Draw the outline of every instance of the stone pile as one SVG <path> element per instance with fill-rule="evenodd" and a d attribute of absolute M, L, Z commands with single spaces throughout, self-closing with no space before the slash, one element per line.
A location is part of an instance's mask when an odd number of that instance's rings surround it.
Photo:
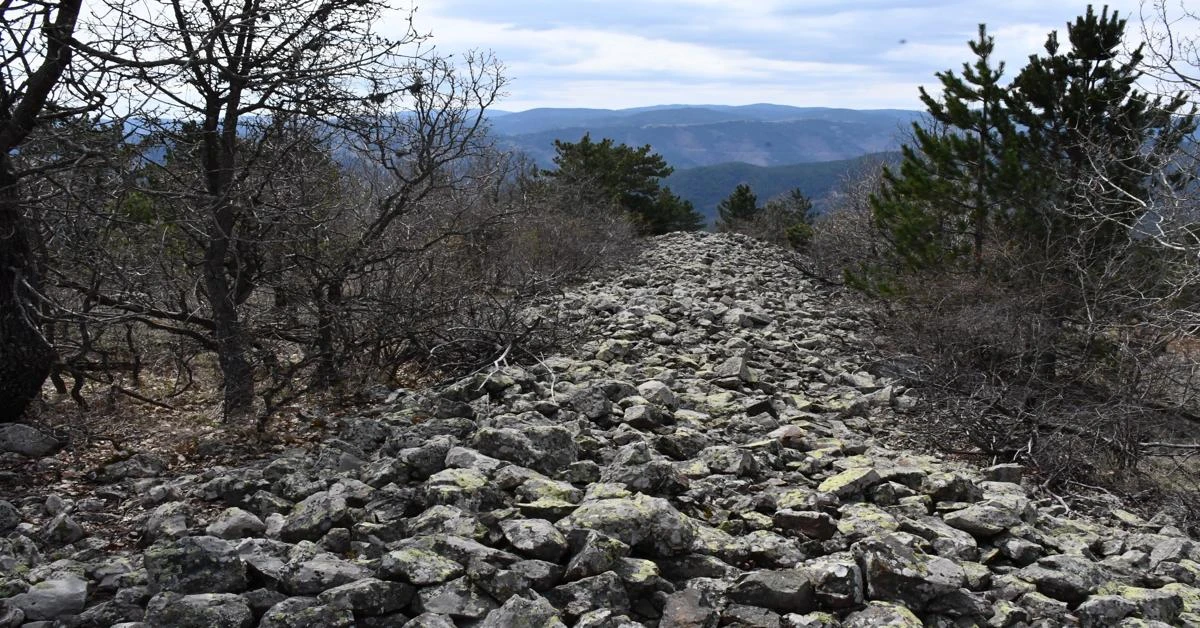
<path fill-rule="evenodd" d="M 676 234 L 653 240 L 636 265 L 573 290 L 554 306 L 588 319 L 598 336 L 575 355 L 547 357 L 531 367 L 502 366 L 433 391 L 399 391 L 380 408 L 340 421 L 336 439 L 262 463 L 170 479 L 145 455 L 104 471 L 116 490 L 140 496 L 143 551 L 114 556 L 87 534 L 87 513 L 97 505 L 53 497 L 0 507 L 0 628 L 67 626 L 237 627 L 590 627 L 1133 626 L 1200 625 L 1200 547 L 1163 517 L 1148 521 L 1116 508 L 1106 522 L 1070 518 L 1063 506 L 1031 497 L 1015 464 L 978 470 L 892 448 L 895 415 L 917 405 L 901 383 L 867 369 L 855 347 L 870 331 L 861 312 L 829 296 L 791 270 L 782 254 L 735 235 Z"/>

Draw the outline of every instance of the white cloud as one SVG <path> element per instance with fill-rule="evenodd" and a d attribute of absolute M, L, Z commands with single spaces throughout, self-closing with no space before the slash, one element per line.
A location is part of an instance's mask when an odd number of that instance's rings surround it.
<path fill-rule="evenodd" d="M 511 97 L 500 106 L 507 109 L 547 106 L 621 107 L 669 103 L 729 103 L 774 102 L 797 105 L 920 108 L 916 85 L 935 85 L 934 72 L 958 68 L 972 56 L 965 43 L 975 37 L 978 22 L 986 22 L 997 43 L 997 59 L 1006 60 L 1011 77 L 1030 54 L 1039 53 L 1049 30 L 1065 31 L 1065 24 L 1083 8 L 1075 0 L 1011 0 L 999 6 L 990 0 L 754 0 L 573 0 L 569 2 L 542 0 L 429 0 L 415 18 L 419 30 L 433 32 L 435 45 L 443 52 L 480 48 L 493 50 L 508 67 Z M 1131 36 L 1136 29 L 1138 0 L 1117 0 L 1107 3 L 1131 18 Z"/>

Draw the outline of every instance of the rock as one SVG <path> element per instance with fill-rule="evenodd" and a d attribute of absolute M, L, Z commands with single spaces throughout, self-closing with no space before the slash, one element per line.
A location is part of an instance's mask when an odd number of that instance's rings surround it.
<path fill-rule="evenodd" d="M 1097 595 L 1089 598 L 1078 606 L 1074 612 L 1083 628 L 1097 628 L 1115 625 L 1138 609 L 1136 604 L 1119 596 L 1111 595 Z"/>
<path fill-rule="evenodd" d="M 606 499 L 583 503 L 568 516 L 555 525 L 561 530 L 588 529 L 600 531 L 654 557 L 666 557 L 679 555 L 689 552 L 695 532 L 688 520 L 664 499 L 638 495 L 631 498 L 619 499 Z"/>
<path fill-rule="evenodd" d="M 178 593 L 234 593 L 244 591 L 247 585 L 246 565 L 232 546 L 227 541 L 213 537 L 201 536 L 183 538 L 158 544 L 147 549 L 144 558 L 149 586 L 153 593 L 166 591 Z"/>
<path fill-rule="evenodd" d="M 182 537 L 187 535 L 190 524 L 190 510 L 186 502 L 174 501 L 158 505 L 146 521 L 144 528 L 144 538 L 151 542 L 163 539 L 173 539 Z"/>
<path fill-rule="evenodd" d="M 0 500 L 0 535 L 4 535 L 11 531 L 23 520 L 21 514 L 9 501 Z"/>
<path fill-rule="evenodd" d="M 1139 614 L 1143 619 L 1168 623 L 1175 623 L 1184 608 L 1183 600 L 1179 593 L 1172 591 L 1132 587 L 1126 587 L 1120 591 L 1121 597 L 1135 604 Z"/>
<path fill-rule="evenodd" d="M 864 579 L 860 568 L 852 558 L 824 557 L 806 562 L 801 569 L 812 583 L 816 599 L 820 607 L 833 610 L 853 609 L 861 606 L 864 600 Z"/>
<path fill-rule="evenodd" d="M 282 575 L 282 583 L 285 590 L 293 595 L 301 596 L 316 595 L 327 590 L 370 577 L 371 571 L 365 566 L 341 559 L 329 554 L 320 554 L 308 560 L 294 561 L 285 566 Z"/>
<path fill-rule="evenodd" d="M 832 539 L 838 530 L 837 526 L 832 517 L 825 513 L 810 511 L 797 511 L 784 509 L 776 512 L 772 520 L 774 526 L 781 529 L 800 533 L 810 538 L 821 540 Z"/>
<path fill-rule="evenodd" d="M 505 538 L 519 553 L 532 558 L 553 561 L 558 560 L 567 550 L 567 543 L 565 538 L 550 522 L 539 519 L 504 521 L 501 525 Z"/>
<path fill-rule="evenodd" d="M 965 582 L 965 571 L 954 562 L 944 558 L 921 554 L 907 545 L 901 537 L 895 534 L 889 534 L 880 538 L 869 538 L 854 544 L 852 552 L 865 578 L 867 597 L 873 600 L 897 602 L 918 611 L 934 600 L 957 593 Z"/>
<path fill-rule="evenodd" d="M 983 469 L 982 473 L 985 478 L 990 481 L 1019 484 L 1024 474 L 1025 469 L 1022 465 L 1013 463 L 1008 463 L 994 465 Z"/>
<path fill-rule="evenodd" d="M 108 464 L 101 468 L 97 476 L 100 481 L 111 483 L 130 478 L 151 478 L 160 476 L 166 469 L 166 464 L 158 457 L 148 453 L 136 453 L 126 459 Z"/>
<path fill-rule="evenodd" d="M 746 450 L 730 446 L 714 446 L 703 449 L 698 455 L 699 459 L 707 466 L 711 473 L 744 476 L 753 476 L 759 472 L 759 466 L 753 455 Z"/>
<path fill-rule="evenodd" d="M 348 609 L 361 616 L 375 616 L 386 615 L 406 608 L 415 595 L 415 589 L 407 584 L 383 581 L 373 578 L 366 578 L 329 589 L 317 595 L 318 602 L 336 608 Z"/>
<path fill-rule="evenodd" d="M 434 613 L 472 619 L 482 619 L 500 606 L 494 600 L 466 578 L 460 578 L 452 581 L 420 590 L 416 607 L 424 613 Z"/>
<path fill-rule="evenodd" d="M 77 577 L 70 576 L 57 579 L 47 580 L 33 585 L 25 592 L 12 597 L 7 601 L 10 606 L 21 611 L 25 621 L 54 620 L 67 615 L 76 615 L 83 611 L 87 595 L 87 582 Z"/>
<path fill-rule="evenodd" d="M 599 575 L 581 579 L 567 584 L 561 585 L 545 593 L 546 597 L 554 607 L 562 611 L 565 615 L 577 617 L 593 610 L 601 609 L 613 611 L 628 610 L 630 602 L 626 591 L 617 575 L 610 571 Z"/>
<path fill-rule="evenodd" d="M 318 491 L 303 499 L 286 518 L 280 533 L 283 540 L 293 542 L 304 540 L 318 540 L 333 527 L 346 527 L 352 523 L 347 502 L 343 494 L 326 491 Z"/>
<path fill-rule="evenodd" d="M 649 381 L 639 385 L 637 388 L 638 394 L 650 402 L 667 408 L 673 410 L 678 407 L 678 399 L 666 383 L 659 381 Z"/>
<path fill-rule="evenodd" d="M 716 606 L 702 592 L 695 589 L 684 589 L 668 596 L 665 603 L 659 624 L 659 628 L 717 628 L 719 617 Z"/>
<path fill-rule="evenodd" d="M 875 628 L 879 627 L 898 628 L 922 628 L 925 624 L 907 608 L 898 604 L 880 601 L 870 601 L 866 608 L 852 613 L 845 618 L 841 624 L 842 628 Z"/>
<path fill-rule="evenodd" d="M 630 554 L 630 546 L 622 541 L 593 530 L 581 530 L 573 533 L 573 544 L 576 548 L 563 574 L 566 579 L 573 580 L 594 576 L 616 569 L 619 561 Z"/>
<path fill-rule="evenodd" d="M 454 621 L 449 616 L 435 613 L 424 613 L 412 619 L 403 625 L 404 628 L 456 628 Z"/>
<path fill-rule="evenodd" d="M 254 624 L 254 618 L 244 598 L 240 596 L 226 593 L 210 593 L 190 595 L 182 595 L 172 592 L 164 592 L 153 597 L 148 604 L 144 621 L 151 626 L 157 626 L 176 628 L 251 628 Z"/>
<path fill-rule="evenodd" d="M 559 619 L 557 611 L 550 603 L 540 596 L 535 595 L 530 599 L 515 596 L 510 598 L 500 607 L 490 612 L 484 620 L 480 623 L 479 628 L 565 628 L 565 624 Z"/>
<path fill-rule="evenodd" d="M 69 514 L 61 512 L 44 525 L 40 536 L 49 546 L 58 547 L 75 543 L 86 536 L 84 529 Z"/>
<path fill-rule="evenodd" d="M 260 536 L 266 531 L 266 526 L 260 518 L 251 513 L 239 508 L 233 507 L 222 512 L 205 530 L 209 536 L 227 539 L 238 539 L 248 537 Z"/>
<path fill-rule="evenodd" d="M 822 492 L 831 493 L 843 498 L 855 494 L 860 493 L 880 481 L 880 477 L 874 468 L 868 467 L 851 468 L 823 481 L 817 489 Z"/>
<path fill-rule="evenodd" d="M 748 573 L 739 578 L 729 590 L 729 598 L 739 603 L 762 607 L 781 612 L 796 613 L 806 613 L 815 609 L 814 587 L 807 573 L 799 570 L 784 570 L 768 571 L 764 570 Z"/>
<path fill-rule="evenodd" d="M 947 513 L 943 518 L 947 524 L 967 532 L 978 538 L 987 538 L 995 536 L 1022 523 L 1019 514 L 1002 504 L 991 500 L 980 503 L 971 505 L 966 508 Z"/>
<path fill-rule="evenodd" d="M 0 423 L 0 452 L 11 452 L 32 458 L 40 458 L 52 454 L 61 447 L 61 443 L 56 439 L 30 426 L 16 423 Z"/>
<path fill-rule="evenodd" d="M 355 618 L 350 609 L 324 604 L 311 597 L 292 597 L 278 602 L 263 613 L 262 619 L 258 625 L 259 628 L 306 628 L 318 626 L 333 628 L 355 628 Z"/>
<path fill-rule="evenodd" d="M 1036 585 L 1041 593 L 1054 599 L 1073 605 L 1081 603 L 1101 585 L 1107 578 L 1103 568 L 1081 556 L 1065 555 L 1054 555 L 1042 558 L 1035 564 L 1024 568 L 1016 573 L 1019 577 Z"/>
<path fill-rule="evenodd" d="M 388 580 L 401 580 L 419 586 L 425 586 L 443 583 L 459 577 L 465 572 L 462 564 L 432 551 L 421 548 L 411 547 L 390 552 L 384 555 L 380 563 L 379 577 Z"/>

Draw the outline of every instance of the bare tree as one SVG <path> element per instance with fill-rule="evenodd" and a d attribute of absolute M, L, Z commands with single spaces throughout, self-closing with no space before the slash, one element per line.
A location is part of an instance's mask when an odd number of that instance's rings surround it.
<path fill-rule="evenodd" d="M 274 226 L 256 215 L 256 195 L 276 172 L 287 147 L 279 144 L 284 119 L 295 118 L 326 122 L 363 120 L 375 102 L 390 101 L 396 93 L 419 92 L 421 88 L 407 81 L 405 48 L 421 40 L 411 28 L 398 39 L 388 39 L 375 32 L 384 4 L 357 0 L 254 0 L 215 2 L 164 0 L 151 7 L 110 2 L 89 26 L 93 36 L 118 54 L 104 55 L 91 46 L 85 49 L 116 64 L 115 70 L 128 78 L 133 89 L 120 107 L 140 107 L 147 131 L 166 137 L 173 146 L 192 146 L 196 175 L 185 178 L 169 172 L 175 184 L 169 191 L 175 201 L 194 209 L 178 223 L 198 255 L 199 287 L 224 381 L 224 410 L 227 420 L 244 425 L 253 408 L 254 378 L 249 339 L 240 311 L 257 287 L 265 265 L 260 246 Z M 167 318 L 192 319 L 189 306 Z"/>
<path fill-rule="evenodd" d="M 67 120 L 96 110 L 102 104 L 101 75 L 87 76 L 79 69 L 72 39 L 80 18 L 81 0 L 5 0 L 0 3 L 0 139 L 0 423 L 20 418 L 30 401 L 36 397 L 56 357 L 52 346 L 40 329 L 37 295 L 41 287 L 42 274 L 35 248 L 35 229 L 26 212 L 22 183 L 41 172 L 68 167 L 86 156 L 70 149 L 32 168 L 19 164 L 18 152 L 34 132 L 58 121 Z"/>

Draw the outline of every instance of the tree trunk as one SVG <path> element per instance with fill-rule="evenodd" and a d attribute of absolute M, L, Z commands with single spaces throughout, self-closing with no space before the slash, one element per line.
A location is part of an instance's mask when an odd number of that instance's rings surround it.
<path fill-rule="evenodd" d="M 33 296 L 25 284 L 38 288 L 39 279 L 30 240 L 30 226 L 21 209 L 16 179 L 8 155 L 0 152 L 0 423 L 16 421 L 21 417 L 30 402 L 37 397 L 55 359 L 54 350 L 37 328 L 35 320 L 37 308 L 33 302 Z"/>
<path fill-rule="evenodd" d="M 339 371 L 336 359 L 336 318 L 340 313 L 343 283 L 341 279 L 333 279 L 326 285 L 319 287 L 315 290 L 318 317 L 317 324 L 316 348 L 318 353 L 316 370 L 313 375 L 313 387 L 322 390 L 327 389 L 337 382 Z"/>
<path fill-rule="evenodd" d="M 204 259 L 204 279 L 214 327 L 213 331 L 217 346 L 218 360 L 224 384 L 223 411 L 226 422 L 247 428 L 251 427 L 254 393 L 253 371 L 247 357 L 247 344 L 238 315 L 236 302 L 225 267 L 234 219 L 234 211 L 227 200 L 217 200 L 220 206 L 214 209 L 208 235 L 208 242 Z"/>

